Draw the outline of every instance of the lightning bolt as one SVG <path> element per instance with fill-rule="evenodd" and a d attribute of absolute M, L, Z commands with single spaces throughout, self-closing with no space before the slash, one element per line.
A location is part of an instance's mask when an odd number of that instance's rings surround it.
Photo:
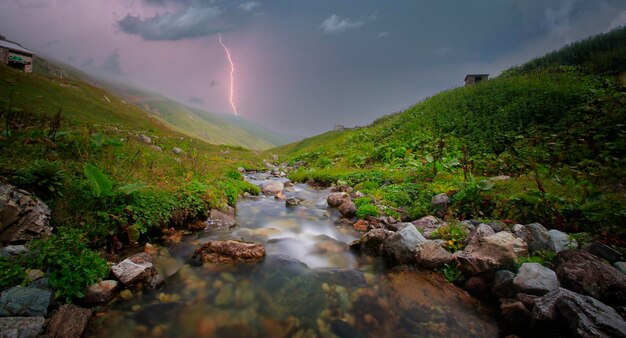
<path fill-rule="evenodd" d="M 230 52 L 226 45 L 223 43 L 221 34 L 219 33 L 218 32 L 219 42 L 220 44 L 224 49 L 226 53 L 228 61 L 229 61 L 231 69 L 230 72 L 230 94 L 229 101 L 235 116 L 239 116 L 238 115 L 237 109 L 234 102 L 234 73 L 235 69 L 234 64 L 232 60 Z"/>

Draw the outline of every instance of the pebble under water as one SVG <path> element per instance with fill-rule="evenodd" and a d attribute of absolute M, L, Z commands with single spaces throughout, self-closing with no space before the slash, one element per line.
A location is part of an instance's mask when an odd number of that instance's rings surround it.
<path fill-rule="evenodd" d="M 227 230 L 208 230 L 186 235 L 181 243 L 158 248 L 153 256 L 156 267 L 166 279 L 165 285 L 156 291 L 136 291 L 126 300 L 119 299 L 96 313 L 90 322 L 85 336 L 92 337 L 477 337 L 494 337 L 499 335 L 494 317 L 475 300 L 434 273 L 406 268 L 388 269 L 380 258 L 354 255 L 348 248 L 348 243 L 364 234 L 353 230 L 351 226 L 339 223 L 339 214 L 327 207 L 326 200 L 329 190 L 318 190 L 303 183 L 285 189 L 287 197 L 297 197 L 304 200 L 300 206 L 286 207 L 285 202 L 268 197 L 241 200 L 237 205 L 237 227 Z M 189 259 L 195 249 L 205 242 L 223 239 L 240 239 L 263 242 L 268 255 L 262 263 L 193 266 Z M 281 180 L 263 173 L 248 175 L 247 180 L 260 185 L 269 180 Z"/>

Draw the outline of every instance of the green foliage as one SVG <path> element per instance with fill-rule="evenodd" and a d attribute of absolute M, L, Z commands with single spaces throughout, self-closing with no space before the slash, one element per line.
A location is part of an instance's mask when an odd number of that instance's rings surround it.
<path fill-rule="evenodd" d="M 0 257 L 0 291 L 5 289 L 20 284 L 24 279 L 26 275 L 21 265 L 14 261 L 10 261 L 3 257 Z"/>
<path fill-rule="evenodd" d="M 11 180 L 13 184 L 36 190 L 46 195 L 53 195 L 62 196 L 63 185 L 66 178 L 66 173 L 62 168 L 61 163 L 57 161 L 52 162 L 40 160 L 35 160 L 32 165 L 17 170 Z"/>
<path fill-rule="evenodd" d="M 48 275 L 50 283 L 56 290 L 56 297 L 69 303 L 75 297 L 82 298 L 84 289 L 106 275 L 109 270 L 105 260 L 101 259 L 95 252 L 89 249 L 84 239 L 84 234 L 77 229 L 60 228 L 58 232 L 49 238 L 36 240 L 30 244 L 30 254 L 29 259 L 32 266 L 49 271 Z"/>
<path fill-rule="evenodd" d="M 361 197 L 353 200 L 354 203 L 357 208 L 362 206 L 365 205 L 371 204 L 373 202 L 372 198 L 368 197 Z"/>
<path fill-rule="evenodd" d="M 448 264 L 445 264 L 441 267 L 435 269 L 436 272 L 442 273 L 444 277 L 447 281 L 452 283 L 462 279 L 463 275 L 461 271 L 457 265 L 452 263 Z"/>
<path fill-rule="evenodd" d="M 84 169 L 84 174 L 88 180 L 93 192 L 94 197 L 107 197 L 113 195 L 113 184 L 109 178 L 95 165 L 87 164 Z"/>
<path fill-rule="evenodd" d="M 457 215 L 464 218 L 469 218 L 483 216 L 487 216 L 491 214 L 491 206 L 489 202 L 489 197 L 485 195 L 485 192 L 493 188 L 494 184 L 490 181 L 485 180 L 477 181 L 472 176 L 470 181 L 466 183 L 464 187 L 453 195 L 451 199 L 451 203 Z"/>
<path fill-rule="evenodd" d="M 362 219 L 368 216 L 378 217 L 380 215 L 380 211 L 378 207 L 376 205 L 370 204 L 363 204 L 357 208 L 357 217 Z"/>
<path fill-rule="evenodd" d="M 435 232 L 432 236 L 441 239 L 445 240 L 444 247 L 449 251 L 453 253 L 464 248 L 464 242 L 468 235 L 467 230 L 462 224 L 453 221 L 445 225 L 440 226 Z"/>
<path fill-rule="evenodd" d="M 539 250 L 534 252 L 531 256 L 523 257 L 519 257 L 516 261 L 516 268 L 518 271 L 522 264 L 527 263 L 538 263 L 545 266 L 549 266 L 556 257 L 556 253 L 552 251 L 548 250 Z"/>

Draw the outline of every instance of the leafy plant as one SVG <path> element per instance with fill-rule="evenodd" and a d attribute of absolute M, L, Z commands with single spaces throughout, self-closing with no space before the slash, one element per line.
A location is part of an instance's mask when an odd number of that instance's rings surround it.
<path fill-rule="evenodd" d="M 556 254 L 552 251 L 548 250 L 538 250 L 533 253 L 533 255 L 525 257 L 519 257 L 516 261 L 516 269 L 518 269 L 525 263 L 538 263 L 545 266 L 550 264 L 556 258 Z"/>
<path fill-rule="evenodd" d="M 10 261 L 3 257 L 0 257 L 0 291 L 13 286 L 19 284 L 23 281 L 25 277 L 25 273 L 22 267 L 18 263 L 14 261 Z"/>
<path fill-rule="evenodd" d="M 93 194 L 96 197 L 107 197 L 113 195 L 113 184 L 111 180 L 95 165 L 87 164 L 84 169 L 84 173 L 87 178 L 89 183 L 92 188 Z"/>
<path fill-rule="evenodd" d="M 69 303 L 75 297 L 82 298 L 84 289 L 106 275 L 109 270 L 105 260 L 101 258 L 93 251 L 88 248 L 83 234 L 80 230 L 61 227 L 57 233 L 46 239 L 41 239 L 31 242 L 29 259 L 32 266 L 49 271 L 48 275 L 50 284 L 56 289 L 56 297 L 64 300 Z"/>
<path fill-rule="evenodd" d="M 66 174 L 62 167 L 60 162 L 56 161 L 51 162 L 42 160 L 36 160 L 32 165 L 18 170 L 12 178 L 12 182 L 16 184 L 37 190 L 44 194 L 63 196 L 62 189 L 66 178 Z"/>
<path fill-rule="evenodd" d="M 368 216 L 377 217 L 380 215 L 380 211 L 378 207 L 376 205 L 370 204 L 363 204 L 357 208 L 357 217 L 362 219 Z"/>
<path fill-rule="evenodd" d="M 444 247 L 449 251 L 454 253 L 455 252 L 462 249 L 464 245 L 464 242 L 467 236 L 467 229 L 460 223 L 453 221 L 448 224 L 443 225 L 438 228 L 433 235 L 436 239 L 437 238 L 445 240 Z"/>
<path fill-rule="evenodd" d="M 456 264 L 451 263 L 449 264 L 444 264 L 444 265 L 440 267 L 435 269 L 435 271 L 442 273 L 444 277 L 447 281 L 452 283 L 462 279 L 463 275 L 461 271 Z"/>

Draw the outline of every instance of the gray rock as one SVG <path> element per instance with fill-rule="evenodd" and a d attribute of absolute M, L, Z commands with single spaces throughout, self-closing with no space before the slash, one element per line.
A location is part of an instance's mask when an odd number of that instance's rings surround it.
<path fill-rule="evenodd" d="M 300 205 L 301 202 L 300 199 L 293 197 L 292 198 L 288 198 L 285 202 L 286 206 L 289 207 L 295 207 L 299 205 Z"/>
<path fill-rule="evenodd" d="M 593 297 L 609 305 L 622 305 L 626 304 L 626 276 L 594 255 L 582 250 L 568 250 L 558 253 L 554 262 L 556 273 L 562 286 L 575 292 Z"/>
<path fill-rule="evenodd" d="M 565 233 L 555 229 L 553 229 L 548 231 L 549 239 L 548 243 L 551 250 L 557 253 L 566 250 L 576 249 L 578 246 L 577 242 L 571 238 Z"/>
<path fill-rule="evenodd" d="M 185 153 L 186 152 L 182 149 L 177 147 L 173 147 L 172 149 L 172 153 L 173 152 L 176 154 L 180 155 L 184 155 Z"/>
<path fill-rule="evenodd" d="M 330 194 L 329 194 L 327 198 L 327 202 L 330 207 L 335 208 L 339 207 L 342 204 L 346 202 L 352 201 L 350 196 L 348 193 L 344 192 L 334 192 Z"/>
<path fill-rule="evenodd" d="M 417 220 L 411 222 L 417 229 L 421 230 L 425 237 L 430 237 L 432 233 L 436 231 L 443 223 L 434 216 L 428 215 L 430 216 L 425 216 Z"/>
<path fill-rule="evenodd" d="M 144 134 L 142 134 L 138 136 L 138 140 L 144 143 L 149 144 L 152 142 L 152 139 Z"/>
<path fill-rule="evenodd" d="M 426 240 L 413 225 L 409 225 L 400 229 L 386 240 L 384 244 L 385 250 L 387 251 L 388 255 L 394 257 L 399 263 L 406 264 L 415 262 L 415 256 L 417 245 L 426 241 Z"/>
<path fill-rule="evenodd" d="M 485 224 L 479 224 L 469 235 L 466 239 L 465 242 L 466 245 L 478 241 L 478 239 L 485 237 L 490 236 L 495 234 L 494 230 L 489 226 Z"/>
<path fill-rule="evenodd" d="M 495 295 L 499 297 L 508 298 L 515 296 L 515 290 L 513 286 L 513 281 L 516 275 L 512 272 L 507 270 L 497 270 L 494 275 L 494 280 L 492 285 L 491 292 Z"/>
<path fill-rule="evenodd" d="M 210 212 L 209 218 L 206 222 L 207 228 L 212 229 L 228 229 L 237 225 L 236 221 L 234 217 L 228 214 L 213 208 Z"/>
<path fill-rule="evenodd" d="M 111 270 L 114 276 L 125 285 L 128 285 L 140 282 L 149 282 L 157 273 L 155 268 L 152 262 L 152 258 L 146 253 L 140 253 L 134 255 L 111 267 Z"/>
<path fill-rule="evenodd" d="M 549 242 L 550 238 L 547 229 L 538 223 L 533 223 L 526 225 L 514 225 L 513 232 L 516 237 L 520 238 L 526 242 L 528 246 L 528 250 L 531 252 L 534 252 L 538 250 L 549 250 L 550 248 Z"/>
<path fill-rule="evenodd" d="M 617 262 L 612 265 L 618 270 L 624 274 L 626 274 L 626 262 Z"/>
<path fill-rule="evenodd" d="M 530 322 L 531 317 L 531 313 L 525 306 L 522 302 L 516 299 L 502 298 L 500 301 L 500 309 L 501 315 L 505 322 L 510 326 L 516 329 L 522 329 L 527 327 Z"/>
<path fill-rule="evenodd" d="M 151 148 L 159 152 L 162 152 L 162 148 L 159 146 L 155 145 L 151 145 Z"/>
<path fill-rule="evenodd" d="M 351 218 L 355 216 L 356 216 L 357 210 L 356 205 L 351 201 L 347 201 L 343 203 L 338 207 L 339 212 L 341 213 L 343 217 L 347 218 Z"/>
<path fill-rule="evenodd" d="M 465 274 L 470 275 L 474 275 L 492 270 L 498 270 L 510 265 L 514 264 L 515 260 L 521 256 L 527 255 L 527 244 L 522 240 L 507 232 L 503 231 L 493 235 L 480 238 L 475 242 L 468 245 L 463 251 L 457 252 L 453 255 L 456 260 Z"/>
<path fill-rule="evenodd" d="M 0 184 L 0 242 L 7 244 L 20 244 L 41 236 L 46 236 L 52 234 L 52 228 L 49 224 L 50 210 L 47 205 L 27 192 L 8 184 Z"/>
<path fill-rule="evenodd" d="M 537 299 L 531 315 L 533 330 L 544 335 L 555 335 L 554 331 L 564 327 L 569 327 L 567 334 L 578 337 L 626 337 L 626 323 L 614 309 L 589 296 L 584 296 L 563 288 L 558 288 Z"/>
<path fill-rule="evenodd" d="M 5 338 L 34 338 L 39 336 L 43 329 L 45 318 L 41 316 L 36 317 L 8 317 L 0 318 L 0 337 Z"/>
<path fill-rule="evenodd" d="M 622 259 L 622 254 L 610 247 L 600 242 L 593 242 L 584 248 L 589 252 L 601 258 L 605 259 L 611 263 L 614 263 Z"/>
<path fill-rule="evenodd" d="M 556 273 L 538 263 L 523 263 L 513 281 L 513 285 L 516 290 L 521 293 L 538 295 L 542 295 L 551 291 L 559 288 L 559 282 Z"/>
<path fill-rule="evenodd" d="M 63 304 L 58 310 L 51 319 L 47 327 L 47 334 L 54 338 L 60 338 L 81 337 L 83 332 L 87 325 L 87 323 L 92 314 L 91 310 L 77 306 L 73 304 Z"/>
<path fill-rule="evenodd" d="M 23 255 L 29 252 L 25 245 L 9 245 L 7 246 L 2 248 L 1 250 L 12 256 L 16 256 Z"/>
<path fill-rule="evenodd" d="M 106 304 L 111 301 L 115 298 L 119 283 L 114 280 L 104 280 L 93 285 L 89 286 L 85 292 L 84 303 L 92 306 Z"/>
<path fill-rule="evenodd" d="M 273 196 L 282 192 L 284 188 L 284 184 L 282 182 L 276 181 L 270 181 L 263 186 L 262 189 L 263 194 L 269 196 Z"/>
<path fill-rule="evenodd" d="M 50 291 L 34 288 L 19 286 L 14 287 L 4 291 L 0 296 L 0 316 L 22 316 L 27 317 L 46 316 L 51 297 L 51 293 Z"/>
<path fill-rule="evenodd" d="M 431 207 L 436 210 L 436 212 L 439 217 L 444 217 L 447 212 L 450 201 L 450 199 L 450 198 L 444 193 L 433 196 L 431 202 Z"/>
<path fill-rule="evenodd" d="M 497 233 L 497 232 L 504 231 L 506 228 L 506 224 L 500 221 L 495 220 L 497 221 L 492 221 L 489 223 L 488 224 L 492 229 L 493 231 Z"/>
<path fill-rule="evenodd" d="M 416 250 L 415 258 L 418 264 L 424 267 L 430 268 L 434 268 L 441 265 L 446 264 L 452 261 L 452 254 L 446 250 L 439 244 L 433 241 L 428 240 L 417 245 Z"/>

